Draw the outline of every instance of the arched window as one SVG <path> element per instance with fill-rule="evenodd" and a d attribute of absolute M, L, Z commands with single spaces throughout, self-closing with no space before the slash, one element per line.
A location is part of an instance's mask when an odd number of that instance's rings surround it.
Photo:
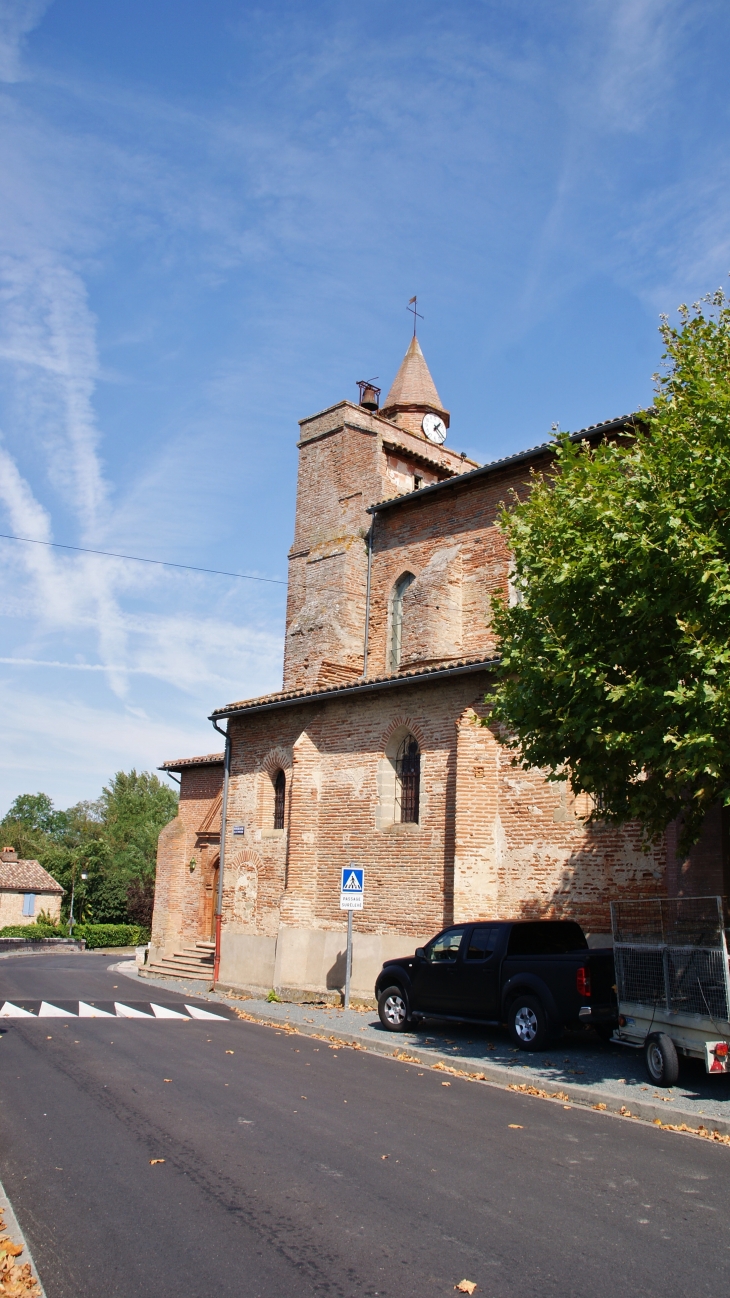
<path fill-rule="evenodd" d="M 401 660 L 403 613 L 403 597 L 405 592 L 415 579 L 413 573 L 405 572 L 394 585 L 391 600 L 391 629 L 389 662 L 390 670 L 397 671 Z"/>
<path fill-rule="evenodd" d="M 409 733 L 401 742 L 396 759 L 396 818 L 402 823 L 419 823 L 420 751 L 417 740 Z"/>
<path fill-rule="evenodd" d="M 279 768 L 274 781 L 274 829 L 279 830 L 283 830 L 285 826 L 285 808 L 286 786 L 286 779 L 284 771 Z"/>

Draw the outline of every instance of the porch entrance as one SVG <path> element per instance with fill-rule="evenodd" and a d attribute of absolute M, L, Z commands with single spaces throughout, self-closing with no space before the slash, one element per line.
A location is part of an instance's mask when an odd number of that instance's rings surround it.
<path fill-rule="evenodd" d="M 219 856 L 217 857 L 209 869 L 205 884 L 203 903 L 203 915 L 201 927 L 203 940 L 208 941 L 215 941 L 215 913 L 218 884 Z"/>

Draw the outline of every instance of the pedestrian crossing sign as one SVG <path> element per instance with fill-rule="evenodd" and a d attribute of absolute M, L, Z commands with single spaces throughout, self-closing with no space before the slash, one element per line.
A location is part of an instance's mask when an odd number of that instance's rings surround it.
<path fill-rule="evenodd" d="M 363 910 L 364 883 L 364 868 L 351 864 L 341 870 L 341 886 L 340 909 L 347 910 Z"/>

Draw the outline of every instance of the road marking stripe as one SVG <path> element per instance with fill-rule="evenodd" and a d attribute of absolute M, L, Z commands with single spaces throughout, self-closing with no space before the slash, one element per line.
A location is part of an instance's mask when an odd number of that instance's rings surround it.
<path fill-rule="evenodd" d="M 166 1007 L 160 1006 L 154 1003 L 150 1003 L 154 1014 L 156 1018 L 187 1020 L 188 1016 L 172 1010 Z"/>
<path fill-rule="evenodd" d="M 106 1018 L 117 1017 L 132 1019 L 189 1021 L 191 1019 L 224 1022 L 232 1022 L 230 1018 L 212 1012 L 193 1005 L 184 1004 L 185 1013 L 167 1006 L 147 1002 L 149 1009 L 144 1011 L 133 1006 L 120 1002 L 113 1002 L 114 1012 L 108 1011 L 96 1006 L 82 1001 L 78 1001 L 78 1014 L 70 1009 L 65 1009 L 46 1001 L 41 1001 L 38 1009 L 29 1010 L 6 1000 L 0 1009 L 0 1018 Z"/>

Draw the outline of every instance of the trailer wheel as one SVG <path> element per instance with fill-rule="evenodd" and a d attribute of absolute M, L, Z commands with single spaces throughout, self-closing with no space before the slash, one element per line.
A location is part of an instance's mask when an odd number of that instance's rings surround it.
<path fill-rule="evenodd" d="M 675 1045 L 666 1033 L 651 1033 L 646 1039 L 644 1047 L 645 1060 L 647 1071 L 651 1080 L 655 1085 L 663 1087 L 670 1087 L 676 1083 L 679 1073 L 679 1063 Z"/>

